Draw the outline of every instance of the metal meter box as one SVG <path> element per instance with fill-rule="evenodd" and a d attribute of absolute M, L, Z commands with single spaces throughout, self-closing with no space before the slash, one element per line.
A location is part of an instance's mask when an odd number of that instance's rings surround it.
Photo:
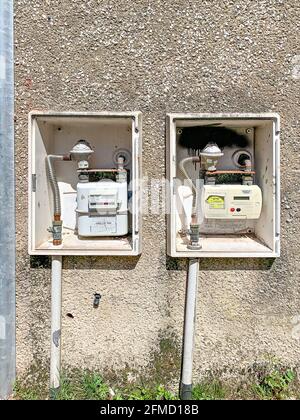
<path fill-rule="evenodd" d="M 29 254 L 34 255 L 137 255 L 141 253 L 141 200 L 140 193 L 142 137 L 142 117 L 140 112 L 70 112 L 34 111 L 29 114 Z M 53 239 L 57 238 L 58 233 L 52 230 L 60 228 L 59 222 L 53 221 L 53 196 L 46 165 L 47 156 L 67 155 L 70 157 L 53 161 L 61 204 L 62 236 L 62 245 L 55 246 Z M 86 140 L 93 149 L 88 163 L 83 160 L 79 164 L 72 159 L 80 149 L 74 148 L 74 144 L 84 145 Z M 117 169 L 117 156 L 124 156 L 125 166 L 121 173 Z M 80 180 L 79 174 L 84 174 L 86 179 Z"/>
<path fill-rule="evenodd" d="M 167 253 L 173 257 L 279 257 L 280 251 L 280 120 L 278 115 L 273 113 L 253 114 L 228 114 L 172 113 L 167 115 L 167 176 L 170 187 L 168 196 L 170 201 L 168 206 L 170 210 L 167 216 L 168 231 Z M 190 238 L 195 234 L 195 225 L 198 229 L 199 247 L 191 246 Z M 235 144 L 229 136 L 234 135 L 244 140 L 244 145 Z M 225 136 L 219 140 L 219 146 L 213 142 L 216 130 Z M 189 144 L 188 134 L 194 132 L 200 134 Z M 202 144 L 206 137 L 208 144 L 205 149 Z M 198 138 L 203 152 L 197 146 Z M 212 151 L 210 159 L 207 150 Z M 193 221 L 196 216 L 197 224 Z"/>

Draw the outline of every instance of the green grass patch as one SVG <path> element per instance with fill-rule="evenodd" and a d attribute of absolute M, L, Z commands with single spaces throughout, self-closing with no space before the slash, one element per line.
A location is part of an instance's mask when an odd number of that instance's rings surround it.
<path fill-rule="evenodd" d="M 95 373 L 87 370 L 81 371 L 76 369 L 64 373 L 61 378 L 60 389 L 55 391 L 51 390 L 49 391 L 45 382 L 37 384 L 32 377 L 17 381 L 14 390 L 15 399 L 22 400 L 43 400 L 47 399 L 58 400 L 174 400 L 179 398 L 163 385 L 149 386 L 144 386 L 133 384 L 118 386 L 109 385 L 102 377 L 99 373 Z"/>
<path fill-rule="evenodd" d="M 178 392 L 174 392 L 174 385 L 156 384 L 150 379 L 147 383 L 138 379 L 134 382 L 118 381 L 113 382 L 104 379 L 100 373 L 84 370 L 75 369 L 64 372 L 62 376 L 60 389 L 55 394 L 50 392 L 49 397 L 48 378 L 45 374 L 30 373 L 22 379 L 17 381 L 15 388 L 15 399 L 24 400 L 43 400 L 47 399 L 62 400 L 179 400 Z M 271 400 L 300 399 L 300 388 L 295 371 L 288 368 L 279 367 L 274 364 L 272 366 L 262 367 L 256 371 L 252 380 L 245 378 L 244 382 L 238 380 L 230 384 L 224 383 L 218 378 L 211 378 L 194 385 L 193 390 L 193 400 L 200 400 Z"/>
<path fill-rule="evenodd" d="M 202 383 L 195 385 L 193 389 L 193 399 L 196 400 L 222 400 L 226 399 L 226 397 L 227 391 L 225 387 L 220 381 L 216 380 L 212 380 L 211 382 L 207 381 L 205 381 Z"/>
<path fill-rule="evenodd" d="M 279 368 L 274 367 L 267 375 L 262 378 L 259 383 L 254 385 L 253 389 L 259 398 L 263 400 L 280 400 L 287 399 L 292 397 L 292 386 L 295 382 L 296 378 L 296 374 L 290 369 L 283 370 Z"/>

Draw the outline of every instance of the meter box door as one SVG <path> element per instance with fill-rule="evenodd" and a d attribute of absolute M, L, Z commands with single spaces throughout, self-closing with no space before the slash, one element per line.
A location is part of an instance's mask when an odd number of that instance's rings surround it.
<path fill-rule="evenodd" d="M 34 111 L 29 114 L 29 255 L 117 255 L 132 256 L 141 254 L 141 193 L 140 182 L 142 174 L 142 116 L 140 112 L 70 112 Z M 68 159 L 54 160 L 53 164 L 58 186 L 61 205 L 62 235 L 62 245 L 53 245 L 53 228 L 54 198 L 46 162 L 46 156 L 68 156 Z M 88 161 L 80 158 L 80 153 L 87 144 L 92 148 Z"/>
<path fill-rule="evenodd" d="M 167 207 L 171 210 L 167 216 L 168 232 L 167 253 L 173 257 L 279 257 L 280 250 L 280 120 L 278 115 L 273 113 L 251 114 L 213 114 L 191 113 L 172 113 L 167 115 L 167 176 L 170 188 Z M 199 231 L 199 248 L 193 247 L 190 241 L 192 214 L 196 214 Z M 213 170 L 207 168 L 211 166 L 207 150 L 213 151 Z M 221 140 L 215 141 L 216 133 L 220 133 Z M 243 140 L 241 142 L 232 140 L 232 136 Z M 207 147 L 202 147 L 206 138 L 208 143 Z M 188 138 L 194 133 L 194 138 Z M 199 150 L 197 145 L 199 140 Z"/>

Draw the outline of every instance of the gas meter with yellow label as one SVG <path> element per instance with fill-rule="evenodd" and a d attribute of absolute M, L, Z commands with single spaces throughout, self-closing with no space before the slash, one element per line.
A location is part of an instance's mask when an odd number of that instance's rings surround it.
<path fill-rule="evenodd" d="M 251 185 L 247 186 L 241 185 L 204 185 L 202 190 L 201 201 L 202 210 L 204 218 L 209 219 L 258 219 L 260 216 L 262 208 L 262 193 L 260 187 L 256 185 Z"/>

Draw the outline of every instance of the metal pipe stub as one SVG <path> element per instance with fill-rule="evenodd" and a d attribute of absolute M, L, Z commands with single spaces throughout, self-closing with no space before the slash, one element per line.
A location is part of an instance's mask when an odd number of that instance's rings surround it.
<path fill-rule="evenodd" d="M 185 384 L 181 382 L 180 387 L 180 398 L 181 400 L 185 400 L 189 401 L 192 400 L 193 386 L 192 384 Z"/>

